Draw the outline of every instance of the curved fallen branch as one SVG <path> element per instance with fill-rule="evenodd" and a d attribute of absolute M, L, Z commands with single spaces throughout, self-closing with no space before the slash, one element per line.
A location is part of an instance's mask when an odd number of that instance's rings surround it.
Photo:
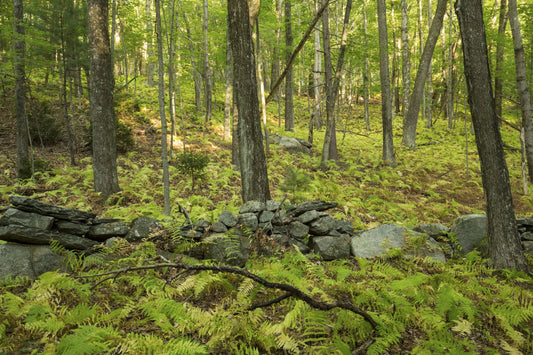
<path fill-rule="evenodd" d="M 371 325 L 373 329 L 378 325 L 371 315 L 359 307 L 354 305 L 350 302 L 345 302 L 339 301 L 331 303 L 327 303 L 315 300 L 310 296 L 292 285 L 267 281 L 259 276 L 243 269 L 221 265 L 222 266 L 202 265 L 193 265 L 177 262 L 176 263 L 168 262 L 155 264 L 124 268 L 96 274 L 75 276 L 78 278 L 90 278 L 102 276 L 110 276 L 91 286 L 93 288 L 105 281 L 116 278 L 119 274 L 134 271 L 164 268 L 169 268 L 182 269 L 188 271 L 206 271 L 223 272 L 241 275 L 254 281 L 268 288 L 277 289 L 285 291 L 286 293 L 272 300 L 250 306 L 249 310 L 268 306 L 278 302 L 289 297 L 294 297 L 305 302 L 314 308 L 326 311 L 335 308 L 340 308 L 348 310 L 361 316 Z"/>

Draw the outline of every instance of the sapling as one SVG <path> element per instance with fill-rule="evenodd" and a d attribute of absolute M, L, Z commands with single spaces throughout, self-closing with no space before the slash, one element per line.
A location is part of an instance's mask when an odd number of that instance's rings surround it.
<path fill-rule="evenodd" d="M 205 155 L 188 151 L 184 151 L 182 154 L 178 155 L 176 162 L 176 167 L 180 173 L 191 176 L 191 190 L 194 190 L 197 181 L 205 176 L 205 169 L 209 163 L 209 159 L 207 155 Z"/>

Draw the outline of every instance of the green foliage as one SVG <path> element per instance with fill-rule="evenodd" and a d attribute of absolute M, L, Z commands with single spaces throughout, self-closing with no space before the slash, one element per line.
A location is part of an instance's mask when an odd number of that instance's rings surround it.
<path fill-rule="evenodd" d="M 310 190 L 310 183 L 311 179 L 300 169 L 297 169 L 291 166 L 286 169 L 286 174 L 284 183 L 279 186 L 279 189 L 284 192 L 290 193 L 292 197 L 291 199 L 294 204 L 300 202 L 305 199 L 302 194 Z"/>
<path fill-rule="evenodd" d="M 32 141 L 35 144 L 39 144 L 45 146 L 55 145 L 61 141 L 62 125 L 58 118 L 53 115 L 49 101 L 41 101 L 35 100 L 30 103 L 30 108 L 28 112 L 28 118 L 29 130 Z"/>
<path fill-rule="evenodd" d="M 19 169 L 19 177 L 22 179 L 28 179 L 34 176 L 47 171 L 50 167 L 50 163 L 40 158 L 34 158 L 33 161 L 31 159 L 27 159 L 23 161 L 23 165 L 21 169 Z"/>
<path fill-rule="evenodd" d="M 185 175 L 188 175 L 191 179 L 191 190 L 194 190 L 197 181 L 204 178 L 206 173 L 205 170 L 209 163 L 209 156 L 200 153 L 196 153 L 189 151 L 184 151 L 176 157 L 175 165 L 179 172 Z"/>

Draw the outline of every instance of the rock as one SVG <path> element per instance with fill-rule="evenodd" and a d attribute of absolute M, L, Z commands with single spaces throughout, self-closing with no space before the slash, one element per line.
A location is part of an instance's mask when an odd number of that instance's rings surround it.
<path fill-rule="evenodd" d="M 308 245 L 296 239 L 292 239 L 292 237 L 289 242 L 292 245 L 296 248 L 298 248 L 302 254 L 306 254 L 310 252 L 310 249 Z"/>
<path fill-rule="evenodd" d="M 239 210 L 239 214 L 252 213 L 257 213 L 262 211 L 266 209 L 266 205 L 264 202 L 258 201 L 248 201 L 241 206 Z"/>
<path fill-rule="evenodd" d="M 351 236 L 353 236 L 355 232 L 355 231 L 351 222 L 350 221 L 340 220 L 336 220 L 336 222 L 335 231 L 336 231 L 341 234 L 347 234 Z"/>
<path fill-rule="evenodd" d="M 289 232 L 292 237 L 298 239 L 304 239 L 308 234 L 310 229 L 307 225 L 302 223 L 298 221 L 294 221 L 289 224 Z"/>
<path fill-rule="evenodd" d="M 90 227 L 89 225 L 77 223 L 61 220 L 56 220 L 54 226 L 59 232 L 75 235 L 82 236 L 86 235 L 89 231 Z"/>
<path fill-rule="evenodd" d="M 389 224 L 385 224 L 364 232 L 351 238 L 351 251 L 354 256 L 368 258 L 383 256 L 389 248 L 406 248 L 405 254 L 409 255 L 423 257 L 428 256 L 440 261 L 445 261 L 445 256 L 439 244 L 433 238 L 425 236 L 417 232 L 412 231 L 400 226 Z M 426 240 L 424 245 L 413 246 L 408 242 L 409 238 L 423 236 Z"/>
<path fill-rule="evenodd" d="M 298 139 L 290 137 L 282 136 L 281 137 L 278 144 L 282 148 L 286 151 L 292 154 L 299 153 L 307 154 L 311 154 L 311 150 L 306 146 L 301 143 Z"/>
<path fill-rule="evenodd" d="M 313 221 L 317 219 L 322 216 L 322 213 L 319 212 L 315 210 L 310 210 L 312 211 L 308 211 L 298 216 L 297 219 L 302 223 L 308 223 Z"/>
<path fill-rule="evenodd" d="M 261 213 L 259 219 L 259 223 L 262 223 L 271 222 L 271 221 L 274 216 L 274 212 L 272 211 L 266 210 L 262 212 Z"/>
<path fill-rule="evenodd" d="M 25 212 L 14 208 L 8 208 L 0 219 L 0 224 L 5 226 L 10 225 L 17 225 L 47 230 L 51 229 L 55 218 L 48 216 L 44 216 L 34 213 Z"/>
<path fill-rule="evenodd" d="M 161 222 L 155 219 L 147 217 L 137 217 L 132 223 L 130 228 L 125 237 L 126 240 L 130 242 L 137 241 L 150 236 L 153 232 L 162 228 Z"/>
<path fill-rule="evenodd" d="M 418 225 L 413 228 L 414 231 L 425 234 L 433 238 L 445 236 L 447 236 L 450 231 L 451 230 L 447 227 L 439 223 L 434 223 L 428 224 L 424 223 Z"/>
<path fill-rule="evenodd" d="M 265 208 L 266 206 L 266 210 L 274 212 L 280 208 L 281 204 L 280 202 L 273 200 L 267 200 L 266 203 Z"/>
<path fill-rule="evenodd" d="M 228 229 L 224 223 L 220 222 L 216 222 L 212 225 L 211 230 L 212 231 L 216 233 L 224 233 L 228 231 Z"/>
<path fill-rule="evenodd" d="M 329 203 L 324 201 L 307 201 L 299 205 L 290 208 L 285 212 L 289 216 L 294 216 L 296 217 L 308 211 L 314 210 L 319 211 L 324 211 L 335 207 L 339 204 L 337 202 L 333 202 Z"/>
<path fill-rule="evenodd" d="M 249 245 L 250 247 L 250 240 L 248 237 L 237 235 L 230 235 L 218 233 L 214 233 L 205 239 L 206 251 L 205 258 L 216 260 L 224 264 L 234 266 L 243 267 L 248 259 L 250 254 Z"/>
<path fill-rule="evenodd" d="M 121 238 L 117 237 L 111 237 L 104 242 L 104 246 L 108 248 L 112 248 Z"/>
<path fill-rule="evenodd" d="M 235 227 L 238 222 L 238 217 L 230 211 L 225 210 L 221 213 L 219 217 L 219 221 L 225 225 L 226 227 L 231 228 Z"/>
<path fill-rule="evenodd" d="M 50 216 L 65 220 L 86 223 L 92 220 L 97 216 L 94 214 L 89 212 L 54 206 L 32 199 L 20 196 L 10 196 L 9 200 L 11 204 L 20 210 L 39 214 L 47 216 Z"/>
<path fill-rule="evenodd" d="M 238 216 L 239 222 L 243 223 L 243 225 L 252 231 L 252 232 L 256 230 L 258 226 L 258 220 L 257 216 L 253 213 L 249 212 L 251 213 L 243 213 Z"/>
<path fill-rule="evenodd" d="M 309 225 L 310 227 L 310 234 L 318 236 L 326 235 L 331 231 L 335 229 L 335 226 L 336 222 L 334 218 L 328 215 L 326 216 L 320 217 L 320 218 L 314 221 Z"/>
<path fill-rule="evenodd" d="M 529 241 L 533 241 L 533 232 L 528 232 L 530 231 L 526 232 L 525 232 L 521 234 L 521 239 L 524 240 Z"/>
<path fill-rule="evenodd" d="M 533 256 L 533 241 L 524 241 L 523 240 L 522 245 L 524 249 L 524 252 L 528 254 L 532 254 Z"/>
<path fill-rule="evenodd" d="M 129 231 L 128 226 L 123 222 L 112 222 L 110 223 L 103 223 L 91 226 L 89 232 L 87 233 L 87 237 L 94 240 L 100 241 L 104 241 L 109 238 L 118 236 L 123 238 Z"/>
<path fill-rule="evenodd" d="M 15 243 L 9 243 L 5 244 L 0 244 L 0 260 L 3 260 L 0 264 L 0 280 L 10 277 L 27 277 L 32 280 L 36 279 L 43 273 L 57 270 L 63 272 L 67 271 L 63 257 L 54 253 L 49 246 L 41 245 L 26 245 Z"/>
<path fill-rule="evenodd" d="M 13 225 L 8 226 L 0 226 L 0 238 L 1 240 L 32 244 L 48 245 L 52 239 L 56 240 L 67 249 L 85 250 L 99 243 L 90 239 L 52 231 L 45 231 L 40 229 Z"/>
<path fill-rule="evenodd" d="M 206 232 L 209 228 L 211 225 L 210 221 L 204 219 L 200 219 L 194 223 L 194 229 L 202 233 Z"/>
<path fill-rule="evenodd" d="M 324 260 L 328 260 L 343 259 L 349 258 L 350 254 L 350 237 L 347 235 L 343 235 L 338 237 L 331 236 L 327 236 L 313 237 L 311 245 L 315 252 L 321 256 Z"/>
<path fill-rule="evenodd" d="M 475 249 L 475 247 L 480 245 L 487 233 L 487 217 L 483 214 L 471 214 L 458 217 L 453 223 L 450 232 L 456 236 L 458 242 L 462 248 L 462 253 L 465 254 Z"/>

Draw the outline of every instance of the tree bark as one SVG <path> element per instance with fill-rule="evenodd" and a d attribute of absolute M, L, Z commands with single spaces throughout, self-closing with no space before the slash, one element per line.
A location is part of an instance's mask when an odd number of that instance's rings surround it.
<path fill-rule="evenodd" d="M 386 17 L 386 9 L 385 0 L 378 0 L 378 23 L 379 41 L 380 63 L 381 97 L 382 95 L 382 114 L 383 136 L 383 158 L 384 164 L 391 165 L 395 165 L 392 125 L 392 110 L 390 84 L 388 50 L 388 41 Z"/>
<path fill-rule="evenodd" d="M 364 113 L 366 128 L 367 131 L 370 131 L 369 105 L 369 56 L 367 51 L 365 51 L 364 56 L 363 79 L 363 91 L 364 109 Z M 364 38 L 365 48 L 368 48 L 368 20 L 366 4 L 367 0 L 363 0 L 363 5 L 364 27 Z"/>
<path fill-rule="evenodd" d="M 314 107 L 313 112 L 313 124 L 316 129 L 321 129 L 322 127 L 321 98 L 321 83 L 322 59 L 321 50 L 320 35 L 320 31 L 317 27 L 314 32 L 314 56 L 313 79 Z M 319 0 L 315 0 L 315 12 L 318 12 L 319 8 Z"/>
<path fill-rule="evenodd" d="M 147 48 L 147 68 L 146 66 L 147 84 L 152 87 L 155 84 L 153 79 L 155 70 L 154 66 L 153 57 L 154 56 L 153 49 L 152 39 L 153 35 L 151 11 L 151 0 L 146 0 L 145 8 L 146 20 L 146 30 L 148 35 Z"/>
<path fill-rule="evenodd" d="M 293 71 L 292 66 L 288 70 L 285 79 L 285 131 L 294 131 L 294 117 L 293 94 Z M 286 51 L 285 55 L 287 66 L 291 56 L 291 50 L 293 46 L 292 21 L 291 8 L 291 0 L 285 0 L 285 39 Z"/>
<path fill-rule="evenodd" d="M 108 0 L 89 0 L 87 4 L 87 16 L 89 37 L 90 59 L 90 115 L 92 126 L 92 137 L 94 181 L 96 191 L 101 193 L 104 200 L 111 194 L 120 191 L 118 180 L 116 160 L 117 156 L 116 149 L 115 121 L 113 99 L 114 80 L 112 71 L 108 19 Z"/>
<path fill-rule="evenodd" d="M 211 71 L 209 61 L 208 34 L 208 22 L 209 18 L 208 7 L 208 0 L 203 0 L 203 27 L 202 25 L 203 33 L 203 44 L 204 76 L 205 102 L 205 122 L 207 122 L 211 119 L 212 113 L 212 82 Z"/>
<path fill-rule="evenodd" d="M 14 0 L 14 27 L 15 31 L 14 48 L 15 55 L 14 59 L 16 103 L 16 131 L 17 161 L 17 174 L 19 178 L 29 178 L 33 173 L 30 162 L 28 126 L 26 104 L 25 66 L 25 31 L 23 21 L 23 0 Z"/>
<path fill-rule="evenodd" d="M 517 85 L 520 101 L 522 120 L 522 124 L 524 131 L 525 146 L 528 169 L 529 180 L 533 182 L 533 127 L 532 114 L 531 99 L 528 86 L 524 50 L 517 10 L 517 5 L 516 0 L 509 0 L 509 20 L 513 38 L 515 58 L 516 77 Z"/>
<path fill-rule="evenodd" d="M 230 44 L 229 31 L 229 23 L 226 29 L 226 63 L 224 71 L 225 77 L 225 90 L 224 113 L 224 133 L 223 135 L 225 140 L 229 140 L 231 137 L 231 124 L 232 102 L 232 94 L 233 88 L 232 83 L 233 79 L 232 64 L 232 57 Z"/>
<path fill-rule="evenodd" d="M 507 20 L 507 0 L 500 0 L 499 20 L 498 29 L 498 34 L 496 46 L 496 63 L 495 68 L 494 91 L 494 96 L 497 116 L 501 119 L 502 117 L 502 107 L 503 85 L 503 68 L 505 36 Z"/>
<path fill-rule="evenodd" d="M 194 44 L 192 38 L 192 36 L 187 16 L 184 11 L 183 14 L 186 30 L 189 48 L 190 52 L 191 64 L 193 71 L 192 75 L 194 80 L 195 100 L 195 104 L 197 111 L 201 111 L 201 76 L 199 73 L 196 60 Z"/>
<path fill-rule="evenodd" d="M 404 117 L 408 110 L 409 99 L 410 89 L 410 61 L 409 44 L 408 21 L 408 11 L 407 0 L 402 0 L 401 3 L 402 20 L 401 25 L 401 29 L 402 37 L 401 35 L 402 55 L 402 84 L 403 88 L 402 95 L 402 114 Z"/>
<path fill-rule="evenodd" d="M 252 200 L 265 201 L 270 199 L 270 195 L 265 153 L 263 148 L 257 89 L 257 82 L 255 68 L 255 59 L 247 0 L 228 0 L 228 18 L 231 46 L 233 58 L 234 90 L 239 119 L 238 125 L 239 135 L 239 155 L 242 189 L 242 197 L 244 202 Z"/>
<path fill-rule="evenodd" d="M 508 172 L 504 154 L 492 91 L 482 5 L 481 0 L 460 0 L 455 3 L 455 9 L 459 22 L 463 47 L 464 68 L 469 98 L 469 102 L 481 166 L 482 180 L 487 206 L 488 232 L 488 245 L 489 253 L 495 268 L 507 268 L 528 271 L 528 264 L 523 252 L 516 224 Z"/>
<path fill-rule="evenodd" d="M 414 85 L 409 104 L 409 109 L 404 119 L 403 135 L 403 139 L 402 143 L 409 148 L 416 148 L 416 132 L 418 117 L 423 96 L 423 92 L 435 46 L 442 27 L 444 15 L 446 11 L 447 4 L 447 0 L 438 0 L 437 7 L 424 48 L 416 76 Z"/>

